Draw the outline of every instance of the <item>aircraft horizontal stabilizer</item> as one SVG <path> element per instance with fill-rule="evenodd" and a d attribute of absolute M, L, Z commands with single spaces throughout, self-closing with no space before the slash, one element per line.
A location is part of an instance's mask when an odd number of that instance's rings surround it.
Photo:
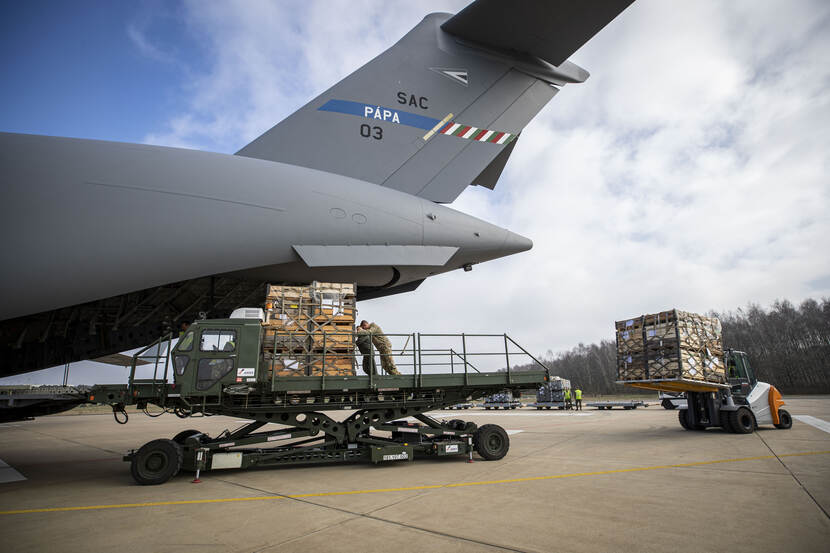
<path fill-rule="evenodd" d="M 539 58 L 555 66 L 560 65 L 591 38 L 630 5 L 635 0 L 523 0 L 519 2 L 505 2 L 501 0 L 478 0 L 465 8 L 442 25 L 443 30 L 464 40 L 502 50 L 522 53 Z"/>
<path fill-rule="evenodd" d="M 379 266 L 390 266 L 394 267 L 413 266 L 434 266 L 438 267 L 446 265 L 450 258 L 458 251 L 459 247 L 402 245 L 356 245 L 334 246 L 312 245 L 296 245 L 292 247 L 309 267 Z"/>
<path fill-rule="evenodd" d="M 452 202 L 468 185 L 494 187 L 522 130 L 565 84 L 585 81 L 588 72 L 565 59 L 627 6 L 631 0 L 596 0 L 580 2 L 561 0 L 525 0 L 521 2 L 478 0 L 457 15 L 432 13 L 392 47 L 344 79 L 236 153 L 237 155 L 303 166 L 374 183 L 440 203 Z"/>

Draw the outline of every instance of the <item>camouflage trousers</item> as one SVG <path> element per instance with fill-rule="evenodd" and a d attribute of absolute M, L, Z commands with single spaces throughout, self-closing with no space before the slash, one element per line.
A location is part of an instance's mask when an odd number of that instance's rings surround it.
<path fill-rule="evenodd" d="M 384 345 L 378 345 L 376 349 L 380 355 L 382 369 L 388 374 L 393 375 L 398 375 L 400 374 L 393 359 L 391 350 Z"/>

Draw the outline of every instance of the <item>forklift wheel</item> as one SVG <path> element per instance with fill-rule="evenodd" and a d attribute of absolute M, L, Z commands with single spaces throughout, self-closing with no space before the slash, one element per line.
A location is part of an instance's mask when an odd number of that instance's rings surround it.
<path fill-rule="evenodd" d="M 676 407 L 672 401 L 668 399 L 663 399 L 661 403 L 664 409 L 671 410 L 675 409 Z"/>
<path fill-rule="evenodd" d="M 498 460 L 504 457 L 507 453 L 509 449 L 509 438 L 505 430 L 500 426 L 493 424 L 488 424 L 480 427 L 473 436 L 474 447 L 478 454 L 486 460 Z"/>
<path fill-rule="evenodd" d="M 730 412 L 726 411 L 719 411 L 719 422 L 722 429 L 726 432 L 731 433 L 736 433 L 731 424 Z"/>
<path fill-rule="evenodd" d="M 140 448 L 132 458 L 131 467 L 131 473 L 136 482 L 142 485 L 153 485 L 162 484 L 178 473 L 182 465 L 183 457 L 181 446 L 172 440 L 164 439 L 158 439 L 147 443 Z"/>
<path fill-rule="evenodd" d="M 687 430 L 691 430 L 692 428 L 688 423 L 686 418 L 687 414 L 687 410 L 683 409 L 679 410 L 678 411 L 678 417 L 680 424 L 683 428 Z"/>
<path fill-rule="evenodd" d="M 702 425 L 689 425 L 687 418 L 687 409 L 678 410 L 678 418 L 681 425 L 684 429 L 689 430 L 694 430 L 701 431 L 706 429 L 706 427 Z"/>
<path fill-rule="evenodd" d="M 748 434 L 753 432 L 755 428 L 755 420 L 751 411 L 745 407 L 741 407 L 730 413 L 730 421 L 733 431 L 740 434 Z"/>
<path fill-rule="evenodd" d="M 781 429 L 787 429 L 791 428 L 792 424 L 792 418 L 788 411 L 783 409 L 779 409 L 778 413 L 779 417 L 779 424 L 775 425 L 776 428 Z"/>

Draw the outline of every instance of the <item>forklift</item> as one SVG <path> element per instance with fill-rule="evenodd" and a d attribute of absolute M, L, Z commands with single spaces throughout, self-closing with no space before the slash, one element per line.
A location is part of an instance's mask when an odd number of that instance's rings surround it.
<path fill-rule="evenodd" d="M 709 427 L 719 427 L 728 432 L 743 434 L 751 433 L 760 425 L 771 424 L 780 429 L 789 429 L 792 425 L 792 418 L 789 412 L 781 407 L 785 404 L 779 391 L 772 385 L 757 380 L 746 353 L 741 351 L 728 350 L 724 353 L 727 376 L 727 384 L 712 390 L 686 390 L 687 408 L 678 410 L 678 416 L 681 426 L 688 430 L 703 430 Z"/>

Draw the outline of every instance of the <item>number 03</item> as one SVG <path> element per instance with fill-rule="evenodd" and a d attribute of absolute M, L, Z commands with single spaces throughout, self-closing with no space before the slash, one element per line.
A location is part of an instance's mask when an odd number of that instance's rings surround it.
<path fill-rule="evenodd" d="M 372 138 L 376 140 L 382 140 L 383 136 L 383 129 L 378 126 L 371 126 L 367 124 L 361 124 L 360 129 L 360 136 L 367 138 Z"/>

